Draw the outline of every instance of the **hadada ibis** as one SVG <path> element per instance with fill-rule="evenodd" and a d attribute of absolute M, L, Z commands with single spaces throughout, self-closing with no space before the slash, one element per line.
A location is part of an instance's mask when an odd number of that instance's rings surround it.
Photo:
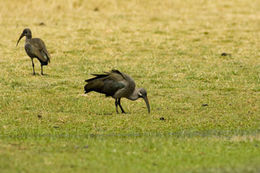
<path fill-rule="evenodd" d="M 20 36 L 20 37 L 17 42 L 16 46 L 17 46 L 20 40 L 25 36 L 26 38 L 25 42 L 25 46 L 24 47 L 27 54 L 31 59 L 32 63 L 33 71 L 33 75 L 35 75 L 35 72 L 33 58 L 37 58 L 40 61 L 41 65 L 41 73 L 43 76 L 43 66 L 48 64 L 50 62 L 50 58 L 51 58 L 49 54 L 43 41 L 39 38 L 32 38 L 32 34 L 30 29 L 29 28 L 25 28 Z"/>
<path fill-rule="evenodd" d="M 143 98 L 146 104 L 148 111 L 149 114 L 150 112 L 150 107 L 148 99 L 146 90 L 143 88 L 136 88 L 136 86 L 134 80 L 128 75 L 117 70 L 113 70 L 109 72 L 105 72 L 104 74 L 91 74 L 96 77 L 85 80 L 87 83 L 84 88 L 86 93 L 93 91 L 104 94 L 108 97 L 109 96 L 113 97 L 115 100 L 116 111 L 118 114 L 118 105 L 123 113 L 125 113 L 124 109 L 122 107 L 120 102 L 121 98 L 126 98 L 133 101 L 138 99 L 139 98 Z"/>

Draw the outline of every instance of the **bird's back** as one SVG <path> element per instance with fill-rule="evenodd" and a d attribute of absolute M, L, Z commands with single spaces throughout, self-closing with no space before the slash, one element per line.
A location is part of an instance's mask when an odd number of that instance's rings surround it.
<path fill-rule="evenodd" d="M 85 93 L 87 93 L 93 91 L 105 94 L 107 96 L 111 96 L 113 97 L 116 92 L 126 86 L 126 83 L 123 75 L 118 71 L 113 71 L 102 74 L 92 74 L 96 77 L 86 80 L 87 84 L 85 86 Z"/>

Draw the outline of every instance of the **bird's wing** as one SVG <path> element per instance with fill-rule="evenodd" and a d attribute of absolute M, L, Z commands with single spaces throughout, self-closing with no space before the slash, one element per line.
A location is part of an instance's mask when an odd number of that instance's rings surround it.
<path fill-rule="evenodd" d="M 47 62 L 48 60 L 41 51 L 34 46 L 35 45 L 29 45 L 31 46 L 30 53 L 37 57 L 41 62 Z"/>
<path fill-rule="evenodd" d="M 104 80 L 103 93 L 105 93 L 107 97 L 108 96 L 112 96 L 119 90 L 125 87 L 126 85 L 121 81 L 117 81 L 110 78 L 108 78 Z"/>
<path fill-rule="evenodd" d="M 85 93 L 87 93 L 91 91 L 95 91 L 101 93 L 106 94 L 106 96 L 113 96 L 117 90 L 118 91 L 120 89 L 125 87 L 124 81 L 121 75 L 108 72 L 110 73 L 102 74 L 94 74 L 95 77 L 87 80 L 85 81 L 88 82 L 85 86 Z"/>
<path fill-rule="evenodd" d="M 122 80 L 126 80 L 126 78 L 125 74 L 120 72 L 119 70 L 118 70 L 115 69 L 111 70 L 110 74 L 114 76 L 114 75 L 118 77 L 116 78 L 120 78 L 121 79 L 122 77 Z"/>
<path fill-rule="evenodd" d="M 123 82 L 127 88 L 127 90 L 130 94 L 131 93 L 134 91 L 136 85 L 135 84 L 134 80 L 128 75 L 119 71 L 120 70 L 115 70 L 115 69 L 110 72 L 111 73 L 111 77 L 112 76 Z"/>
<path fill-rule="evenodd" d="M 31 40 L 31 44 L 38 50 L 39 50 L 39 51 L 44 59 L 44 62 L 48 61 L 49 63 L 50 61 L 50 57 L 51 59 L 50 55 L 47 50 L 44 42 L 39 38 L 34 38 Z"/>

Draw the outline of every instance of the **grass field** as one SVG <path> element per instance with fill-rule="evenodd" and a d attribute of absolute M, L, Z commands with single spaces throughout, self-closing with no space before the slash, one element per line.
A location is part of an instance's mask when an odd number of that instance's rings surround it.
<path fill-rule="evenodd" d="M 260 172 L 260 51 L 260 0 L 249 0 L 210 1 L 204 0 L 152 0 L 93 0 L 89 1 L 75 0 L 39 1 L 12 0 L 8 1 L 0 1 L 0 104 L 0 172 L 145 172 Z M 143 100 L 133 102 L 123 98 L 122 104 L 128 114 L 116 114 L 114 103 L 114 99 L 95 93 L 83 94 L 84 80 L 91 77 L 91 73 L 101 73 L 115 68 L 128 74 L 135 79 L 137 86 L 147 88 L 152 113 L 148 114 Z M 36 76 L 32 75 L 31 61 L 24 51 L 24 38 L 16 48 L 16 42 L 25 27 L 32 29 L 32 35 L 43 39 L 52 57 L 50 64 L 44 68 L 45 76 L 40 76 L 40 63 L 36 60 Z M 232 55 L 220 56 L 225 52 Z M 159 120 L 162 116 L 166 120 Z"/>

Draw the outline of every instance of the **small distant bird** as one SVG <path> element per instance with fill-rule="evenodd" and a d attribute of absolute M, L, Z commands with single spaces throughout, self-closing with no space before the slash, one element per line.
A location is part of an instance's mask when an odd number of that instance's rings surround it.
<path fill-rule="evenodd" d="M 32 34 L 30 29 L 29 28 L 25 28 L 20 36 L 20 37 L 17 42 L 16 46 L 17 46 L 20 40 L 25 36 L 26 38 L 25 42 L 25 46 L 24 47 L 27 54 L 31 59 L 32 63 L 33 71 L 33 75 L 35 75 L 35 72 L 33 58 L 37 58 L 40 61 L 41 65 L 41 73 L 43 76 L 43 66 L 48 64 L 50 62 L 50 58 L 51 58 L 49 54 L 43 41 L 39 38 L 32 38 Z"/>
<path fill-rule="evenodd" d="M 230 55 L 232 54 L 223 52 L 222 54 L 221 52 L 221 56 L 232 56 Z"/>
<path fill-rule="evenodd" d="M 120 100 L 124 97 L 128 99 L 133 101 L 138 99 L 139 98 L 143 98 L 146 104 L 148 111 L 149 114 L 150 112 L 150 107 L 148 99 L 146 90 L 143 88 L 136 88 L 136 86 L 134 80 L 129 76 L 128 75 L 117 70 L 113 70 L 109 72 L 105 72 L 104 74 L 91 74 L 96 77 L 85 80 L 87 83 L 84 88 L 86 93 L 93 91 L 104 94 L 108 97 L 109 96 L 113 97 L 115 100 L 116 111 L 118 114 L 118 105 L 123 113 L 125 113 L 124 109 L 122 108 Z"/>
<path fill-rule="evenodd" d="M 166 119 L 163 117 L 159 117 L 161 118 L 159 119 L 164 121 Z"/>
<path fill-rule="evenodd" d="M 38 118 L 41 119 L 42 117 L 42 115 L 38 114 Z"/>

